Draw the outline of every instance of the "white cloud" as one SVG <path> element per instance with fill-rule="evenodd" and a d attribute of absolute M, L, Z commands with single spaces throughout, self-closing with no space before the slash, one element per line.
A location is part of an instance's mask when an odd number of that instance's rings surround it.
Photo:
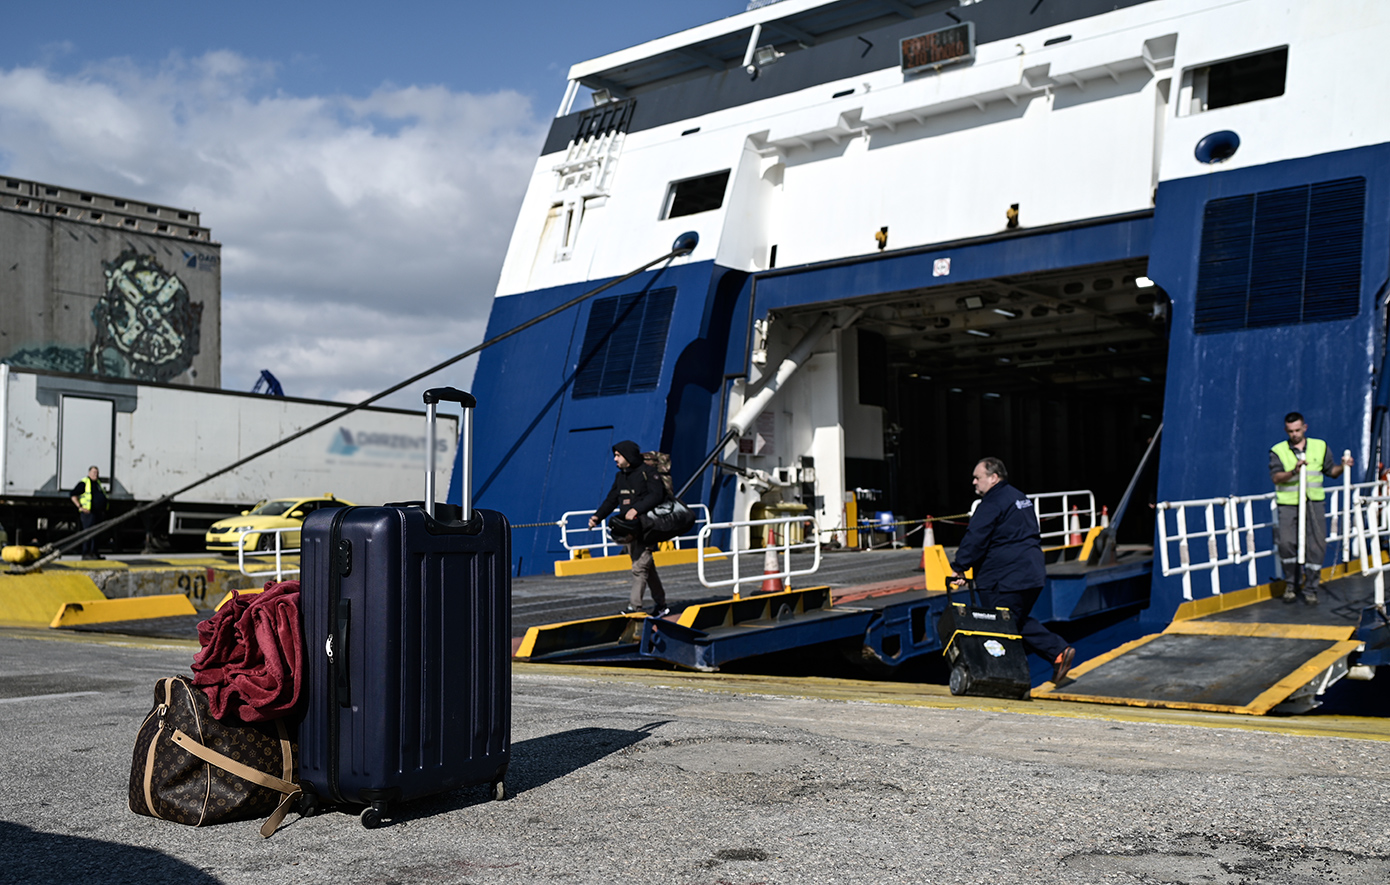
<path fill-rule="evenodd" d="M 67 77 L 32 67 L 0 72 L 0 163 L 16 176 L 198 210 L 223 247 L 223 386 L 248 390 L 263 367 L 272 370 L 291 395 L 350 400 L 379 390 L 479 342 L 517 207 L 544 136 L 545 120 L 537 117 L 526 97 L 510 91 L 478 96 L 437 87 L 382 87 L 369 96 L 290 96 L 276 90 L 275 67 L 225 51 L 191 59 L 172 57 L 153 72 L 116 59 Z M 426 383 L 467 383 L 472 372 L 455 371 Z M 414 392 L 387 401 L 400 406 L 419 402 Z"/>

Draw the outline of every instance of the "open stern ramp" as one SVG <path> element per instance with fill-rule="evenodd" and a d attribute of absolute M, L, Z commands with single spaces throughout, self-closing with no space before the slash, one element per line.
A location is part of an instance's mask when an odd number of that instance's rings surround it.
<path fill-rule="evenodd" d="M 831 587 L 817 587 L 708 603 L 686 608 L 677 622 L 649 619 L 641 624 L 641 655 L 694 670 L 713 671 L 732 660 L 863 635 L 876 613 L 871 607 L 834 606 Z"/>
<path fill-rule="evenodd" d="M 1363 644 L 1356 636 L 1370 586 L 1366 577 L 1353 576 L 1322 585 L 1320 605 L 1289 604 L 1271 596 L 1268 585 L 1228 594 L 1227 608 L 1172 622 L 1162 633 L 1143 637 L 1076 667 L 1060 687 L 1048 682 L 1033 692 L 1035 697 L 1074 701 L 1261 715 L 1270 712 L 1303 712 L 1317 706 L 1317 695 L 1348 672 L 1349 658 L 1357 653 Z"/>

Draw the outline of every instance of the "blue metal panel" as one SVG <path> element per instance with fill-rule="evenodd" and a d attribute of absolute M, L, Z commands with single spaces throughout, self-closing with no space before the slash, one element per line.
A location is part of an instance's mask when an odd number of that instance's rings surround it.
<path fill-rule="evenodd" d="M 1267 468 L 1269 447 L 1283 439 L 1283 414 L 1295 410 L 1304 413 L 1312 435 L 1326 440 L 1335 454 L 1350 448 L 1358 461 L 1354 479 L 1361 480 L 1373 466 L 1371 452 L 1374 373 L 1382 369 L 1380 303 L 1389 273 L 1386 244 L 1390 237 L 1390 144 L 1161 183 L 1148 273 L 1172 298 L 1172 320 L 1158 488 L 1159 500 L 1183 500 L 1233 494 L 1256 494 L 1271 490 Z M 1363 235 L 1360 314 L 1352 319 L 1194 335 L 1194 305 L 1204 210 L 1209 201 L 1353 176 L 1366 177 L 1366 215 Z M 1182 599 L 1180 580 L 1155 574 L 1152 606 L 1143 616 L 1148 623 L 1168 623 Z M 1221 575 L 1225 587 L 1245 587 L 1245 576 L 1232 568 Z"/>
<path fill-rule="evenodd" d="M 478 400 L 474 446 L 474 504 L 504 511 L 515 524 L 555 521 L 564 511 L 597 507 L 612 481 L 611 444 L 631 438 L 644 448 L 670 452 L 675 476 L 688 475 L 705 455 L 712 408 L 717 408 L 730 319 L 743 276 L 703 262 L 657 270 L 634 278 L 599 297 L 672 287 L 677 290 L 657 387 L 654 391 L 575 399 L 571 397 L 586 325 L 595 300 L 586 301 L 482 352 L 472 388 Z M 496 298 L 486 333 L 489 339 L 605 283 L 601 280 Z M 547 572 L 554 561 L 565 557 L 556 527 L 515 528 L 513 570 L 522 575 Z M 460 502 L 460 464 L 456 464 L 447 500 Z"/>
<path fill-rule="evenodd" d="M 1013 275 L 1034 273 L 1147 256 L 1153 220 L 1147 215 L 1114 220 L 952 244 L 934 248 L 868 256 L 858 259 L 784 269 L 759 274 L 756 279 L 756 313 L 761 317 L 769 310 Z M 950 259 L 949 274 L 934 276 L 937 260 Z"/>

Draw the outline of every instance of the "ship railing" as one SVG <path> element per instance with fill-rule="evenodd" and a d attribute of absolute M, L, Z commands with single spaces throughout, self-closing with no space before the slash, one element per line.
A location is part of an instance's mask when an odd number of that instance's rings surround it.
<path fill-rule="evenodd" d="M 284 560 L 285 555 L 301 553 L 299 547 L 287 548 L 285 535 L 289 533 L 300 534 L 302 530 L 299 526 L 268 529 L 243 528 L 239 532 L 237 543 L 238 567 L 242 574 L 251 577 L 267 577 L 273 575 L 276 582 L 284 581 L 286 575 L 298 574 L 300 570 L 297 560 L 294 564 L 287 564 Z M 274 568 L 253 571 L 248 569 L 247 554 L 245 541 L 248 534 L 257 534 L 262 539 L 272 535 L 274 539 L 273 548 L 265 551 L 254 551 L 252 555 L 273 555 Z M 258 560 L 251 565 L 261 565 Z"/>
<path fill-rule="evenodd" d="M 740 598 L 740 585 L 758 582 L 777 582 L 783 590 L 790 589 L 790 579 L 813 574 L 818 571 L 821 560 L 820 530 L 815 518 L 806 516 L 784 516 L 776 518 L 718 523 L 706 523 L 698 533 L 697 556 L 698 576 L 702 585 L 712 589 L 733 587 L 733 598 Z M 709 541 L 711 533 L 728 530 L 729 548 L 726 552 L 711 552 Z M 742 547 L 740 539 L 750 539 L 754 532 L 744 530 L 763 526 L 764 547 Z M 729 577 L 716 578 L 710 576 L 710 567 L 715 561 L 732 569 Z M 756 557 L 751 565 L 746 563 L 749 557 Z M 800 561 L 794 565 L 793 556 Z"/>
<path fill-rule="evenodd" d="M 561 542 L 571 558 L 621 555 L 626 552 L 626 545 L 614 541 L 605 520 L 595 527 L 588 526 L 588 520 L 594 510 L 566 511 L 558 521 L 561 533 Z M 690 533 L 671 539 L 671 543 L 678 549 L 683 549 L 698 542 L 701 536 L 701 529 L 709 523 L 709 511 L 705 504 L 686 505 L 696 514 L 696 521 Z"/>
<path fill-rule="evenodd" d="M 1390 496 L 1383 494 L 1358 495 L 1352 503 L 1352 521 L 1358 542 L 1357 546 L 1362 574 L 1374 578 L 1375 604 L 1383 610 L 1385 603 L 1385 572 L 1390 566 L 1383 552 L 1390 534 Z"/>
<path fill-rule="evenodd" d="M 1068 491 L 1033 494 L 1027 495 L 1033 502 L 1044 542 L 1054 538 L 1066 538 L 1072 534 L 1085 534 L 1097 524 L 1095 497 L 1091 490 L 1074 490 Z M 1072 516 L 1076 516 L 1076 525 L 1072 521 Z M 1055 529 L 1050 528 L 1054 524 L 1060 525 Z M 1047 509 L 1053 507 L 1059 508 L 1055 510 Z"/>
<path fill-rule="evenodd" d="M 1264 494 L 1162 502 L 1156 504 L 1160 563 L 1163 576 L 1182 576 L 1184 599 L 1193 600 L 1192 574 L 1208 571 L 1212 596 L 1222 594 L 1222 566 L 1243 566 L 1244 587 L 1259 584 L 1257 560 L 1276 556 L 1275 537 L 1278 520 L 1278 508 L 1273 491 Z M 1361 554 L 1362 545 L 1353 518 L 1357 498 L 1386 489 L 1386 482 L 1351 483 L 1346 473 L 1342 485 L 1329 487 L 1324 517 L 1329 521 L 1327 543 L 1339 545 L 1335 559 L 1345 564 Z M 1378 518 L 1383 522 L 1390 513 L 1383 513 Z"/>

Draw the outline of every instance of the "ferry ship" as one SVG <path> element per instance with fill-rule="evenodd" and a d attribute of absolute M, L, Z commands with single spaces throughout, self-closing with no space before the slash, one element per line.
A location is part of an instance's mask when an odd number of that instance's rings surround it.
<path fill-rule="evenodd" d="M 1314 435 L 1355 456 L 1355 480 L 1374 479 L 1384 440 L 1387 249 L 1390 231 L 1390 117 L 1379 112 L 1390 78 L 1379 57 L 1390 42 L 1390 6 L 1365 0 L 784 0 L 574 65 L 516 221 L 488 325 L 489 338 L 577 299 L 578 303 L 483 351 L 478 364 L 474 499 L 511 517 L 516 574 L 545 573 L 568 552 L 551 524 L 564 512 L 593 510 L 611 482 L 611 445 L 626 438 L 670 455 L 674 479 L 717 520 L 747 520 L 757 505 L 800 504 L 824 531 L 846 527 L 846 498 L 906 517 L 964 513 L 972 499 L 969 471 L 986 454 L 1002 458 L 1015 485 L 1029 491 L 1091 488 L 1100 502 L 1119 502 L 1161 426 L 1156 472 L 1138 482 L 1119 540 L 1153 544 L 1155 503 L 1270 492 L 1267 463 L 1288 411 L 1302 411 Z M 1156 564 L 1147 619 L 1167 624 L 1192 589 Z M 753 416 L 743 406 L 769 388 L 777 393 Z M 690 232 L 699 240 L 688 254 L 672 245 Z"/>

